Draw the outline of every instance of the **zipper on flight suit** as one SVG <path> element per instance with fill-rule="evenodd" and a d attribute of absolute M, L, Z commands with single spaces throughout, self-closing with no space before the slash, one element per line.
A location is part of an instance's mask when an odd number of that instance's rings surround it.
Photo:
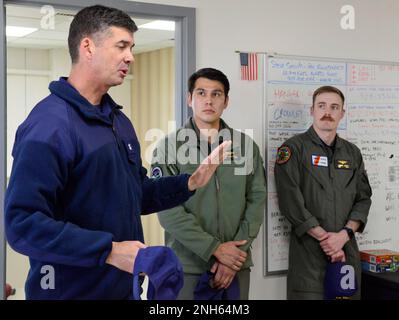
<path fill-rule="evenodd" d="M 334 225 L 336 228 L 336 218 L 337 214 L 336 209 L 336 194 L 334 182 L 333 171 L 333 163 L 331 163 L 330 166 L 330 177 L 331 185 L 333 193 L 333 197 L 334 215 Z"/>
<path fill-rule="evenodd" d="M 337 208 L 337 204 L 335 185 L 334 186 L 335 179 L 334 175 L 335 173 L 334 169 L 335 157 L 335 149 L 333 153 L 331 156 L 331 161 L 329 161 L 329 175 L 332 189 L 333 193 L 333 197 L 334 215 L 334 223 L 335 229 L 337 226 L 337 211 L 336 213 Z"/>
<path fill-rule="evenodd" d="M 217 172 L 218 169 L 216 169 L 215 173 L 214 173 L 216 189 L 216 201 L 217 205 L 216 209 L 217 215 L 217 231 L 218 239 L 222 242 L 224 241 L 221 232 L 221 224 L 220 217 L 219 202 L 220 184 Z M 208 154 L 208 157 L 212 150 L 212 149 L 208 142 L 208 149 L 207 156 Z M 198 145 L 198 149 L 200 150 L 201 153 L 201 149 Z"/>
<path fill-rule="evenodd" d="M 222 237 L 221 232 L 221 224 L 220 217 L 219 202 L 220 184 L 219 179 L 217 173 L 217 171 L 216 170 L 214 174 L 215 178 L 216 190 L 217 190 L 216 194 L 217 206 L 217 219 L 218 223 L 217 228 L 217 233 L 219 237 L 219 240 L 223 242 L 224 241 L 224 237 Z"/>
<path fill-rule="evenodd" d="M 219 207 L 219 202 L 220 184 L 219 179 L 217 173 L 218 169 L 216 169 L 216 171 L 214 173 L 216 189 L 216 198 L 217 206 L 216 210 L 217 218 L 217 232 L 218 240 L 221 240 L 219 241 L 224 242 L 224 237 L 222 237 L 221 230 L 220 212 Z M 210 152 L 211 154 L 212 149 L 208 141 L 208 151 L 206 155 L 203 151 L 202 149 L 201 151 L 200 145 L 197 145 L 197 147 L 200 153 L 201 154 L 205 156 L 209 156 Z M 198 144 L 200 144 L 200 142 L 198 139 Z"/>

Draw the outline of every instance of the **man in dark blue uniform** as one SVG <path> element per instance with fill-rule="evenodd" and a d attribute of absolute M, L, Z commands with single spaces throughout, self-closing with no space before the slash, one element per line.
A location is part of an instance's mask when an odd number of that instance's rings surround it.
<path fill-rule="evenodd" d="M 134 33 L 138 28 L 126 13 L 116 9 L 100 6 L 91 6 L 80 11 L 71 23 L 68 41 L 72 67 L 69 77 L 52 82 L 49 87 L 51 94 L 37 105 L 18 129 L 13 150 L 14 162 L 5 201 L 5 218 L 7 239 L 12 248 L 30 258 L 30 269 L 26 285 L 26 298 L 31 299 L 129 299 L 132 293 L 132 271 L 138 250 L 145 247 L 140 215 L 173 207 L 187 200 L 197 188 L 206 184 L 217 167 L 217 163 L 224 155 L 224 150 L 229 142 L 222 144 L 193 174 L 159 179 L 148 179 L 140 157 L 140 147 L 133 126 L 107 92 L 113 86 L 122 84 L 133 59 Z"/>

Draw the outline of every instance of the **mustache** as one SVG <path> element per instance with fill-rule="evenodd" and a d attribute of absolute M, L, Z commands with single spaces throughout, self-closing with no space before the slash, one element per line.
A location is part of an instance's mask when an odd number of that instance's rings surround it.
<path fill-rule="evenodd" d="M 334 119 L 328 116 L 324 116 L 319 120 L 324 121 L 329 121 L 333 122 L 334 120 Z"/>

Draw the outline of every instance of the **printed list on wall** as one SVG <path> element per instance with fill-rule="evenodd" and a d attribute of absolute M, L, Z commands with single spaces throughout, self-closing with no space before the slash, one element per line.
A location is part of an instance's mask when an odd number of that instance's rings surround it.
<path fill-rule="evenodd" d="M 366 228 L 362 234 L 356 234 L 360 249 L 386 248 L 399 251 L 399 75 L 399 66 L 384 63 L 354 62 L 337 61 L 324 59 L 319 60 L 295 57 L 267 57 L 266 62 L 265 88 L 266 92 L 266 125 L 268 189 L 267 220 L 265 225 L 267 238 L 266 253 L 266 275 L 287 271 L 288 261 L 290 226 L 279 210 L 274 177 L 274 170 L 277 148 L 289 137 L 305 131 L 312 125 L 310 110 L 314 90 L 321 86 L 331 85 L 341 89 L 346 98 L 345 109 L 345 116 L 341 121 L 338 131 L 339 135 L 357 145 L 362 153 L 370 183 L 373 191 L 372 204 Z"/>

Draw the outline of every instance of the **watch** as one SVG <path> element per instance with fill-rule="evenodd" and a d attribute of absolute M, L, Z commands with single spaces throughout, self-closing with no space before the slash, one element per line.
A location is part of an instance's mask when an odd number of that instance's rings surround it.
<path fill-rule="evenodd" d="M 354 233 L 353 229 L 350 228 L 345 226 L 344 228 L 343 226 L 343 231 L 344 229 L 347 233 L 349 237 L 349 239 L 352 239 L 354 237 Z"/>

